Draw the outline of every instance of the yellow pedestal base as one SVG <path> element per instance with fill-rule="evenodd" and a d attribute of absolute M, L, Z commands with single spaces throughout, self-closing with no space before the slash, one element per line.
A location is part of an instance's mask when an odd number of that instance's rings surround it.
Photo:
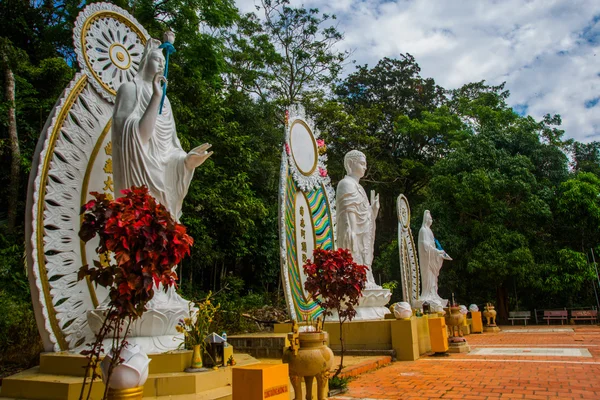
<path fill-rule="evenodd" d="M 417 327 L 417 317 L 412 317 L 406 320 L 396 320 L 391 324 L 392 334 L 392 346 L 396 352 L 396 358 L 400 361 L 413 361 L 419 358 L 419 337 Z"/>
<path fill-rule="evenodd" d="M 290 398 L 289 379 L 289 370 L 287 364 L 258 364 L 250 366 L 233 368 L 233 400 L 262 400 L 266 399 L 273 400 L 287 400 Z"/>
<path fill-rule="evenodd" d="M 342 327 L 346 350 L 395 350 L 397 360 L 416 360 L 418 356 L 432 350 L 429 341 L 429 330 L 426 317 L 413 317 L 407 320 L 386 319 L 373 321 L 353 321 L 344 323 Z M 334 352 L 342 350 L 339 338 L 339 323 L 326 322 L 323 329 L 328 333 L 329 339 L 328 345 Z M 291 324 L 275 324 L 274 329 L 275 334 L 288 333 L 291 328 Z"/>
<path fill-rule="evenodd" d="M 431 347 L 430 334 L 428 320 L 431 316 L 424 316 L 422 317 L 416 317 L 418 336 L 419 354 L 422 355 L 427 353 L 431 351 Z"/>
<path fill-rule="evenodd" d="M 483 333 L 482 313 L 479 311 L 471 311 L 471 317 L 472 315 L 471 322 L 472 322 L 471 327 L 471 333 Z"/>
<path fill-rule="evenodd" d="M 447 352 L 449 348 L 448 343 L 448 335 L 446 326 L 444 318 L 438 318 L 430 318 L 428 319 L 430 339 L 431 343 L 431 350 L 436 353 L 443 353 Z"/>
<path fill-rule="evenodd" d="M 497 326 L 485 326 L 483 329 L 484 332 L 487 333 L 497 333 L 501 331 L 501 329 Z"/>
<path fill-rule="evenodd" d="M 150 374 L 143 388 L 143 398 L 169 399 L 173 396 L 189 396 L 206 399 L 217 398 L 226 398 L 231 395 L 232 373 L 232 367 L 224 367 L 214 370 L 196 373 L 189 373 L 183 372 L 191 363 L 191 351 L 184 350 L 169 353 L 148 355 L 152 360 L 150 364 Z M 53 399 L 78 400 L 83 382 L 84 369 L 87 361 L 82 355 L 67 353 L 43 353 L 40 359 L 41 365 L 3 379 L 0 398 L 21 399 Z M 235 354 L 235 360 L 239 366 L 257 364 L 258 360 L 245 354 Z M 104 384 L 100 381 L 94 381 L 91 399 L 101 398 L 104 391 Z M 229 345 L 229 351 L 233 352 L 233 347 Z"/>
<path fill-rule="evenodd" d="M 112 400 L 141 400 L 143 395 L 143 391 L 144 391 L 142 386 L 134 388 L 128 389 L 109 389 L 108 394 L 108 398 Z"/>

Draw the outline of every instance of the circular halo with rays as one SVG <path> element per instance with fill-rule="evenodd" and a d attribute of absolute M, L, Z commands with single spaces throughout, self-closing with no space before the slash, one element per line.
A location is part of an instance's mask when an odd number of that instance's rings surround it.
<path fill-rule="evenodd" d="M 93 3 L 78 15 L 74 30 L 74 44 L 79 65 L 89 78 L 94 87 L 107 101 L 114 102 L 117 90 L 121 84 L 132 80 L 137 71 L 143 52 L 145 44 L 149 36 L 146 30 L 136 22 L 130 14 L 118 7 L 105 3 Z"/>

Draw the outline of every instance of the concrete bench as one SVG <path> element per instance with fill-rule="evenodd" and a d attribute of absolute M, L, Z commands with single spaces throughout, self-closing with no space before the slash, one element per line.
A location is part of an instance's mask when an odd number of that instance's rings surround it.
<path fill-rule="evenodd" d="M 524 321 L 524 325 L 527 325 L 527 321 L 531 318 L 531 312 L 529 311 L 512 311 L 508 313 L 510 314 L 508 319 L 512 322 L 512 325 L 514 325 L 514 321 L 517 320 L 522 320 Z"/>
<path fill-rule="evenodd" d="M 571 312 L 571 319 L 572 321 L 583 320 L 589 320 L 591 324 L 598 320 L 597 319 L 598 311 L 596 310 L 574 310 L 572 311 Z"/>
<path fill-rule="evenodd" d="M 568 321 L 568 311 L 566 310 L 544 310 L 544 315 L 543 319 L 547 321 L 549 326 L 550 320 L 561 320 L 561 325 L 565 322 L 563 321 Z"/>

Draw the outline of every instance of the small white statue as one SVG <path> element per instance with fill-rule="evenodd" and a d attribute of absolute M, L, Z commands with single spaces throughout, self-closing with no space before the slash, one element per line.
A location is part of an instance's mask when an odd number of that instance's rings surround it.
<path fill-rule="evenodd" d="M 336 194 L 337 222 L 337 247 L 350 250 L 356 264 L 368 266 L 366 288 L 380 288 L 375 282 L 371 268 L 373 258 L 375 231 L 375 221 L 380 207 L 378 194 L 371 190 L 371 202 L 367 196 L 364 189 L 358 182 L 364 176 L 367 166 L 365 155 L 361 151 L 353 150 L 344 155 L 344 166 L 347 174 L 338 184 Z"/>
<path fill-rule="evenodd" d="M 122 362 L 115 366 L 110 377 L 109 387 L 116 389 L 129 389 L 143 386 L 148 377 L 149 369 L 149 364 L 151 360 L 146 354 L 141 347 L 135 344 L 126 344 L 120 354 Z M 113 351 L 111 350 L 103 359 L 100 365 L 104 382 L 106 384 L 106 379 L 111 361 L 113 356 Z"/>
<path fill-rule="evenodd" d="M 475 312 L 479 311 L 479 309 L 477 305 L 475 304 L 471 304 L 468 309 L 469 309 L 470 312 Z"/>
<path fill-rule="evenodd" d="M 406 319 L 411 317 L 412 315 L 412 309 L 409 303 L 405 302 L 398 302 L 393 305 L 393 309 L 394 315 L 396 319 Z"/>
<path fill-rule="evenodd" d="M 452 260 L 445 251 L 437 248 L 434 236 L 431 227 L 433 220 L 429 210 L 425 210 L 424 214 L 422 226 L 419 232 L 418 245 L 420 272 L 422 288 L 419 300 L 442 306 L 446 306 L 448 300 L 442 299 L 438 294 L 438 277 L 444 260 Z"/>
<path fill-rule="evenodd" d="M 460 305 L 459 308 L 460 313 L 464 315 L 466 315 L 468 312 L 468 310 L 466 306 L 464 305 Z"/>
<path fill-rule="evenodd" d="M 151 195 L 167 208 L 176 220 L 180 219 L 183 200 L 187 193 L 195 168 L 201 165 L 213 152 L 207 152 L 211 145 L 204 144 L 187 153 L 183 149 L 177 136 L 174 118 L 169 100 L 166 98 L 161 114 L 159 110 L 163 89 L 161 84 L 167 84 L 163 73 L 165 66 L 165 59 L 159 41 L 149 38 L 139 65 L 138 72 L 132 81 L 121 85 L 117 93 L 113 116 L 112 137 L 113 177 L 116 196 L 121 196 L 121 190 L 134 186 L 146 185 Z"/>

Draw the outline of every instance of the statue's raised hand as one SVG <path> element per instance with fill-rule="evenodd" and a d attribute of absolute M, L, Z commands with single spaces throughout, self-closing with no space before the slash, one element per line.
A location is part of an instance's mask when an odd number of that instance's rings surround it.
<path fill-rule="evenodd" d="M 370 202 L 374 216 L 377 216 L 380 208 L 379 195 L 380 194 L 375 194 L 375 190 L 371 190 L 370 195 Z"/>
<path fill-rule="evenodd" d="M 213 153 L 212 151 L 208 152 L 207 150 L 213 145 L 206 143 L 202 145 L 195 148 L 188 153 L 185 159 L 185 164 L 188 169 L 194 169 L 203 164 Z"/>
<path fill-rule="evenodd" d="M 162 84 L 164 83 L 166 86 L 167 80 L 162 73 L 163 72 L 159 72 L 154 75 L 153 82 L 153 97 L 159 98 L 162 96 L 163 90 Z"/>

